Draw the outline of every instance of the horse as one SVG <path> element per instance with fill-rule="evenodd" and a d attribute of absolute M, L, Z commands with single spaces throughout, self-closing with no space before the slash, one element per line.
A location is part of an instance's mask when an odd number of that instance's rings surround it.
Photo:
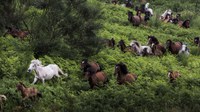
<path fill-rule="evenodd" d="M 7 99 L 8 98 L 4 95 L 0 95 L 0 112 L 3 108 L 3 104 Z"/>
<path fill-rule="evenodd" d="M 137 80 L 137 75 L 132 73 L 129 73 L 125 64 L 121 62 L 115 65 L 115 70 L 114 75 L 116 76 L 117 74 L 117 80 L 118 84 L 122 85 L 121 84 L 131 83 Z"/>
<path fill-rule="evenodd" d="M 150 7 L 149 9 L 149 3 L 146 3 L 145 6 L 145 12 L 149 12 L 151 15 L 152 17 L 153 15 L 153 11 Z"/>
<path fill-rule="evenodd" d="M 115 42 L 114 38 L 110 38 L 112 39 L 107 39 L 103 40 L 103 43 L 107 45 L 106 46 L 113 48 L 115 47 Z"/>
<path fill-rule="evenodd" d="M 89 69 L 88 67 L 85 73 L 88 78 L 87 78 L 89 82 L 90 88 L 93 89 L 97 86 L 98 88 L 102 83 L 104 85 L 109 82 L 109 81 L 105 73 L 106 72 L 100 71 L 95 72 L 95 71 L 93 67 L 89 67 Z"/>
<path fill-rule="evenodd" d="M 21 97 L 22 95 L 23 100 L 25 100 L 29 98 L 32 100 L 33 100 L 37 97 L 42 97 L 42 94 L 38 91 L 39 90 L 33 87 L 27 87 L 21 82 L 20 82 L 16 85 L 17 91 L 20 91 L 21 93 Z"/>
<path fill-rule="evenodd" d="M 179 53 L 179 55 L 182 54 L 187 55 L 188 57 L 189 53 L 190 55 L 189 50 L 186 44 L 182 44 L 181 50 L 180 48 L 178 55 Z"/>
<path fill-rule="evenodd" d="M 169 9 L 167 10 L 160 16 L 160 20 L 164 20 L 163 21 L 165 20 L 167 15 L 170 16 L 172 16 L 172 11 L 173 10 Z"/>
<path fill-rule="evenodd" d="M 134 40 L 133 40 L 130 45 L 134 48 L 132 49 L 135 49 L 137 54 L 141 56 L 151 55 L 152 53 L 152 49 L 148 46 L 140 46 L 142 45 L 138 42 Z"/>
<path fill-rule="evenodd" d="M 180 16 L 182 15 L 178 14 L 177 14 L 175 18 L 172 19 L 172 23 L 174 24 L 178 24 L 179 20 L 180 22 Z"/>
<path fill-rule="evenodd" d="M 63 72 L 59 67 L 58 65 L 54 64 L 50 64 L 46 66 L 43 66 L 40 60 L 36 59 L 32 60 L 30 65 L 29 66 L 28 70 L 26 71 L 30 73 L 31 71 L 35 70 L 35 74 L 36 72 L 34 80 L 32 84 L 35 84 L 39 78 L 40 79 L 41 79 L 43 83 L 43 86 L 45 81 L 45 80 L 49 80 L 53 78 L 54 76 L 59 77 L 60 77 L 59 73 L 61 73 L 61 74 L 66 76 L 67 78 L 68 74 L 67 73 L 63 73 Z"/>
<path fill-rule="evenodd" d="M 93 68 L 91 69 L 95 71 L 92 71 L 95 73 L 99 71 L 101 71 L 101 69 L 100 65 L 96 62 L 93 61 L 89 62 L 88 59 L 83 59 L 81 62 L 80 67 L 81 65 L 81 70 L 83 70 L 83 74 L 85 79 L 88 80 L 88 77 L 86 73 L 88 68 Z"/>
<path fill-rule="evenodd" d="M 23 40 L 29 33 L 28 31 L 22 31 L 16 28 L 12 27 L 6 27 L 7 31 L 3 36 L 4 36 L 4 37 L 8 34 L 12 35 L 14 38 L 18 37 Z"/>
<path fill-rule="evenodd" d="M 117 4 L 118 0 L 111 0 L 111 3 L 115 5 Z"/>
<path fill-rule="evenodd" d="M 195 37 L 194 40 L 194 44 L 198 46 L 199 46 L 200 40 L 200 38 L 199 37 Z"/>
<path fill-rule="evenodd" d="M 169 39 L 169 40 L 166 41 L 166 49 L 167 49 L 173 54 L 178 54 L 182 47 L 182 42 L 171 42 L 173 41 Z"/>
<path fill-rule="evenodd" d="M 167 73 L 169 79 L 171 83 L 175 81 L 177 78 L 181 76 L 181 74 L 177 71 L 168 71 L 168 75 Z"/>
<path fill-rule="evenodd" d="M 161 55 L 165 54 L 166 50 L 164 46 L 160 45 L 158 39 L 154 36 L 148 36 L 148 44 L 146 45 L 150 45 L 152 49 L 152 53 L 157 56 L 161 56 Z"/>
<path fill-rule="evenodd" d="M 142 11 L 138 10 L 136 16 L 133 15 L 133 12 L 129 11 L 128 12 L 128 17 L 129 23 L 130 21 L 133 25 L 134 26 L 139 26 L 144 20 L 145 19 L 141 16 L 141 12 Z"/>
<path fill-rule="evenodd" d="M 121 39 L 118 43 L 117 47 L 120 47 L 120 50 L 125 53 L 126 46 L 124 40 Z"/>
<path fill-rule="evenodd" d="M 131 0 L 125 0 L 125 7 L 132 8 L 133 6 L 133 4 Z"/>
<path fill-rule="evenodd" d="M 190 20 L 186 19 L 188 20 L 183 21 L 179 21 L 178 23 L 179 27 L 182 27 L 188 29 L 186 28 L 190 28 Z"/>

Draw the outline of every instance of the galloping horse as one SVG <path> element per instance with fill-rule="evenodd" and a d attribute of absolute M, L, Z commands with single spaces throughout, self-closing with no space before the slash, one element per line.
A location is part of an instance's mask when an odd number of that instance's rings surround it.
<path fill-rule="evenodd" d="M 145 12 L 149 12 L 151 15 L 152 17 L 153 15 L 153 11 L 150 7 L 149 9 L 149 3 L 146 3 L 145 6 Z"/>
<path fill-rule="evenodd" d="M 88 68 L 93 68 L 91 69 L 95 71 L 92 71 L 95 73 L 99 71 L 101 71 L 101 69 L 100 65 L 96 62 L 88 62 L 88 59 L 83 59 L 81 62 L 81 70 L 83 70 L 83 72 L 84 78 L 88 80 L 88 75 L 86 73 Z"/>
<path fill-rule="evenodd" d="M 11 27 L 6 27 L 7 31 L 4 35 L 5 36 L 8 34 L 12 35 L 14 38 L 17 37 L 18 37 L 23 40 L 29 33 L 28 31 L 22 31 L 18 29 Z"/>
<path fill-rule="evenodd" d="M 171 42 L 173 41 L 169 39 L 169 40 L 166 41 L 166 49 L 167 49 L 173 54 L 178 54 L 182 47 L 182 42 Z"/>
<path fill-rule="evenodd" d="M 119 63 L 115 65 L 115 70 L 114 75 L 117 75 L 117 80 L 118 84 L 124 84 L 128 82 L 129 83 L 133 82 L 137 79 L 137 75 L 132 73 L 129 73 L 125 64 L 123 63 Z"/>
<path fill-rule="evenodd" d="M 35 70 L 36 73 L 35 76 L 34 80 L 32 84 L 35 84 L 39 78 L 40 79 L 41 79 L 43 83 L 43 85 L 46 79 L 48 80 L 53 78 L 54 76 L 59 77 L 60 77 L 59 73 L 61 73 L 61 74 L 66 76 L 67 78 L 68 74 L 66 72 L 65 75 L 61 69 L 60 69 L 58 65 L 54 64 L 50 64 L 46 66 L 44 66 L 41 64 L 41 60 L 40 62 L 37 58 L 36 60 L 32 60 L 30 66 L 29 64 L 28 72 L 32 72 L 30 71 Z"/>
<path fill-rule="evenodd" d="M 138 26 L 144 21 L 144 17 L 141 16 L 141 12 L 142 11 L 138 10 L 136 16 L 133 15 L 133 12 L 129 11 L 128 12 L 128 17 L 129 23 L 130 21 L 133 25 L 134 26 Z"/>
<path fill-rule="evenodd" d="M 168 73 L 168 77 L 171 83 L 177 79 L 177 78 L 181 76 L 181 74 L 177 71 L 169 71 Z"/>
<path fill-rule="evenodd" d="M 85 73 L 88 77 L 89 84 L 91 89 L 92 89 L 96 86 L 100 86 L 102 83 L 104 85 L 105 84 L 109 81 L 105 73 L 102 71 L 95 72 L 94 68 L 93 67 L 89 67 L 89 69 L 88 67 Z"/>
<path fill-rule="evenodd" d="M 163 47 L 165 46 L 160 45 L 158 39 L 154 36 L 148 36 L 148 45 L 150 45 L 152 49 L 153 54 L 157 56 L 159 56 L 163 55 L 166 51 L 167 50 Z"/>
<path fill-rule="evenodd" d="M 140 43 L 134 40 L 131 42 L 131 47 L 132 45 L 133 49 L 135 49 L 137 54 L 141 56 L 150 55 L 152 54 L 152 49 L 148 46 L 141 46 Z"/>
<path fill-rule="evenodd" d="M 34 100 L 35 97 L 42 97 L 42 95 L 37 89 L 33 87 L 29 87 L 29 88 L 25 86 L 22 82 L 19 82 L 19 85 L 18 83 L 16 87 L 17 89 L 17 90 L 21 92 L 21 95 L 23 99 L 24 100 L 28 98 L 31 98 L 29 99 Z"/>

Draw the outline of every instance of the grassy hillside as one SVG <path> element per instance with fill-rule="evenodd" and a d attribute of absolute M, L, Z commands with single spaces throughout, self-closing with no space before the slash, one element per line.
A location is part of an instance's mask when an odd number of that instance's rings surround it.
<path fill-rule="evenodd" d="M 55 57 L 47 55 L 39 59 L 45 64 L 56 63 L 61 67 L 63 71 L 69 74 L 68 78 L 64 77 L 46 81 L 44 86 L 40 80 L 36 85 L 31 85 L 34 75 L 26 72 L 31 60 L 33 59 L 33 54 L 29 49 L 29 45 L 28 40 L 24 41 L 19 40 L 10 36 L 4 38 L 0 38 L 1 55 L 0 62 L 1 69 L 0 74 L 3 76 L 0 80 L 0 94 L 5 94 L 8 99 L 5 103 L 3 111 L 38 112 L 81 112 L 79 111 L 88 112 L 94 111 L 111 112 L 129 112 L 152 111 L 180 112 L 187 111 L 185 112 L 199 111 L 200 105 L 200 75 L 199 77 L 200 69 L 200 62 L 199 49 L 193 43 L 193 38 L 199 35 L 199 28 L 197 24 L 192 23 L 192 28 L 188 29 L 184 29 L 172 24 L 160 22 L 157 18 L 166 8 L 173 8 L 175 3 L 170 4 L 160 0 L 149 5 L 154 9 L 155 16 L 149 21 L 148 25 L 142 25 L 138 27 L 135 27 L 130 24 L 127 19 L 127 10 L 133 10 L 117 5 L 109 4 L 102 2 L 93 2 L 99 4 L 102 10 L 102 19 L 96 20 L 104 26 L 95 34 L 101 38 L 110 38 L 114 37 L 117 43 L 121 39 L 125 40 L 127 46 L 134 39 L 136 39 L 144 45 L 147 45 L 147 35 L 154 35 L 164 45 L 167 39 L 170 39 L 176 41 L 181 41 L 187 43 L 190 49 L 191 53 L 189 57 L 182 56 L 181 57 L 168 53 L 162 57 L 151 56 L 147 57 L 143 57 L 137 56 L 129 52 L 125 53 L 122 53 L 119 48 L 112 49 L 107 47 L 102 48 L 97 54 L 87 58 L 89 59 L 97 61 L 102 65 L 110 80 L 109 84 L 105 87 L 93 90 L 89 89 L 89 85 L 88 82 L 83 81 L 80 69 L 80 63 L 82 59 L 76 60 L 72 60 L 60 57 Z M 124 85 L 118 85 L 114 76 L 114 65 L 120 62 L 122 62 L 127 65 L 129 72 L 134 73 L 138 75 L 138 80 L 132 84 Z M 16 85 L 19 81 L 23 82 L 28 86 L 33 86 L 39 89 L 43 95 L 41 99 L 34 101 L 29 100 L 23 101 L 19 92 L 16 92 Z M 167 74 L 169 70 L 179 71 L 182 76 L 174 83 L 170 83 Z M 199 15 L 192 12 L 194 9 L 180 11 L 184 18 L 187 15 L 196 15 L 192 21 L 198 21 Z M 183 4 L 182 8 L 186 8 L 195 4 L 188 2 L 189 5 Z"/>

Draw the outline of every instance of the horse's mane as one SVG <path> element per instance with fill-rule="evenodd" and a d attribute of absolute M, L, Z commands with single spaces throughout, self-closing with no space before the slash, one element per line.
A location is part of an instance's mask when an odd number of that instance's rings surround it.
<path fill-rule="evenodd" d="M 127 67 L 124 63 L 120 62 L 120 63 L 116 65 L 119 66 L 121 70 L 121 71 L 123 74 L 127 74 L 128 72 Z"/>
<path fill-rule="evenodd" d="M 18 83 L 26 88 L 26 86 L 21 82 Z"/>

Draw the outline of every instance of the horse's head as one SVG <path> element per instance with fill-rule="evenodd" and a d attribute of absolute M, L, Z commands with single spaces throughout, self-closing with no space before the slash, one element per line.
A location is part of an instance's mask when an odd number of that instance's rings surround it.
<path fill-rule="evenodd" d="M 41 66 L 42 65 L 41 62 L 41 60 L 40 62 L 37 58 L 36 60 L 32 60 L 30 65 L 29 66 L 28 71 L 26 72 L 31 72 L 31 71 L 36 69 L 37 66 Z"/>
<path fill-rule="evenodd" d="M 84 69 L 88 64 L 88 59 L 83 59 L 81 62 L 81 69 Z"/>
<path fill-rule="evenodd" d="M 121 62 L 115 65 L 115 70 L 114 75 L 119 74 L 117 75 L 121 75 L 119 73 L 126 75 L 128 72 L 126 65 L 123 63 Z"/>
<path fill-rule="evenodd" d="M 159 42 L 155 36 L 148 36 L 148 44 L 146 45 L 150 45 L 155 44 L 155 45 L 159 44 Z"/>
<path fill-rule="evenodd" d="M 195 37 L 194 40 L 194 42 L 197 46 L 199 43 L 199 37 Z"/>
<path fill-rule="evenodd" d="M 4 95 L 0 95 L 0 99 L 6 101 L 7 99 L 8 98 Z"/>
<path fill-rule="evenodd" d="M 185 20 L 182 25 L 184 28 L 190 28 L 190 20 Z"/>
<path fill-rule="evenodd" d="M 16 86 L 17 90 L 20 91 L 18 90 L 23 90 L 26 86 L 21 82 L 19 82 Z"/>
<path fill-rule="evenodd" d="M 129 11 L 128 12 L 128 21 L 131 22 L 132 22 L 133 12 Z"/>
<path fill-rule="evenodd" d="M 142 11 L 141 10 L 137 10 L 136 14 L 137 16 L 141 16 Z"/>
<path fill-rule="evenodd" d="M 171 41 L 173 40 L 168 39 L 166 42 L 166 48 L 169 48 L 173 42 Z"/>

